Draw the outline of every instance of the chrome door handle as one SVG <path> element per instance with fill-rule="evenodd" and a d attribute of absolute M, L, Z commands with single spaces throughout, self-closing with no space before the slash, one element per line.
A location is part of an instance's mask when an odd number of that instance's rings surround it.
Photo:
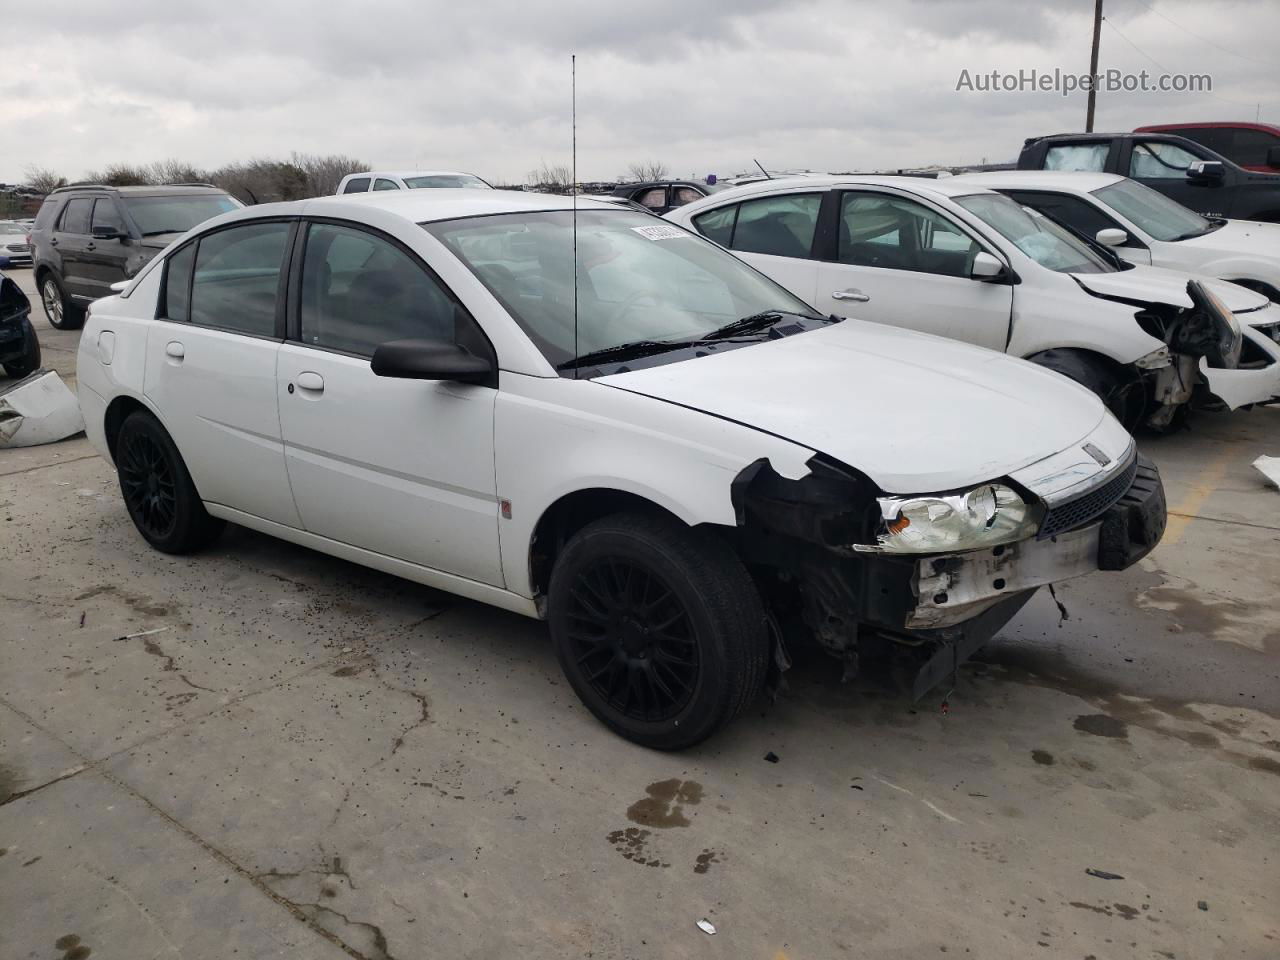
<path fill-rule="evenodd" d="M 91 242 L 87 244 L 85 249 L 88 251 L 96 250 L 96 245 Z"/>
<path fill-rule="evenodd" d="M 167 356 L 176 360 L 180 360 L 184 358 L 185 354 L 185 350 L 182 343 L 175 341 L 171 341 L 166 344 L 165 351 Z"/>
<path fill-rule="evenodd" d="M 870 297 L 859 290 L 851 288 L 849 289 L 836 291 L 832 292 L 831 297 L 836 300 L 864 302 L 868 302 Z"/>
<path fill-rule="evenodd" d="M 297 387 L 303 390 L 318 393 L 323 392 L 324 386 L 324 382 L 321 375 L 314 372 L 307 371 L 299 373 L 296 379 Z"/>

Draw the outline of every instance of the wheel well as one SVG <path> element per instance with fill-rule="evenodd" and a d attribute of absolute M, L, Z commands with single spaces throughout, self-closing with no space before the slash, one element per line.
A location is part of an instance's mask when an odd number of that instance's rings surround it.
<path fill-rule="evenodd" d="M 1124 378 L 1128 369 L 1129 365 L 1123 364 L 1102 353 L 1085 348 L 1069 347 L 1059 347 L 1040 351 L 1027 355 L 1024 359 L 1037 364 L 1039 359 L 1051 354 L 1059 356 L 1067 355 L 1085 362 L 1097 363 L 1105 370 L 1120 378 Z"/>
<path fill-rule="evenodd" d="M 114 462 L 116 445 L 121 425 L 127 416 L 138 410 L 147 411 L 146 406 L 136 399 L 129 396 L 120 396 L 111 401 L 107 408 L 104 418 L 104 426 L 105 436 L 109 451 Z"/>
<path fill-rule="evenodd" d="M 1266 282 L 1249 278 L 1235 278 L 1228 281 L 1263 295 L 1274 302 L 1280 302 L 1280 291 L 1273 285 Z"/>
<path fill-rule="evenodd" d="M 37 288 L 42 283 L 45 276 L 51 273 L 51 268 L 45 265 L 42 265 L 36 268 L 34 278 Z"/>
<path fill-rule="evenodd" d="M 592 488 L 573 492 L 560 498 L 545 511 L 535 527 L 530 544 L 530 577 L 535 596 L 546 594 L 556 558 L 570 538 L 586 525 L 602 517 L 616 513 L 656 513 L 675 518 L 679 522 L 684 522 L 661 506 L 638 495 L 619 490 L 606 488 Z"/>

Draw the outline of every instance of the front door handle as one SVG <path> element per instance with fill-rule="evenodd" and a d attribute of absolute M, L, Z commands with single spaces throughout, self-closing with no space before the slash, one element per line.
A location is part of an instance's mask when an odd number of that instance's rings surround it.
<path fill-rule="evenodd" d="M 183 344 L 177 341 L 171 341 L 166 344 L 165 350 L 166 356 L 179 363 L 184 359 L 185 351 Z"/>
<path fill-rule="evenodd" d="M 96 245 L 91 242 L 87 244 L 85 249 L 88 251 L 92 251 L 96 249 Z"/>
<path fill-rule="evenodd" d="M 870 300 L 870 296 L 855 288 L 835 291 L 831 294 L 832 299 L 846 301 L 867 302 Z"/>
<path fill-rule="evenodd" d="M 314 393 L 323 393 L 324 383 L 322 376 L 317 373 L 309 371 L 305 371 L 298 374 L 296 381 L 297 387 L 302 390 Z"/>

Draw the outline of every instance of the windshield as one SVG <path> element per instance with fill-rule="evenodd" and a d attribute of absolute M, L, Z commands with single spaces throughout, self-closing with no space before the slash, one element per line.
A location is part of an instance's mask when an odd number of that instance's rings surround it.
<path fill-rule="evenodd" d="M 1114 272 L 1116 268 L 1091 250 L 1074 236 L 1038 212 L 1030 211 L 1006 196 L 993 194 L 978 194 L 955 198 L 957 202 L 1009 240 L 1023 253 L 1044 267 L 1058 272 L 1073 273 L 1091 273 Z"/>
<path fill-rule="evenodd" d="M 433 175 L 402 178 L 409 189 L 426 188 L 468 188 L 491 189 L 490 185 L 478 177 L 467 174 L 437 174 Z"/>
<path fill-rule="evenodd" d="M 638 341 L 697 339 L 742 318 L 774 310 L 819 316 L 787 291 L 713 244 L 672 224 L 656 223 L 653 217 L 621 209 L 580 211 L 577 218 L 578 292 L 577 348 L 575 352 L 573 227 L 571 211 L 537 211 L 431 223 L 422 225 L 445 244 L 491 290 L 553 366 L 558 366 L 578 356 Z"/>
<path fill-rule="evenodd" d="M 204 194 L 143 197 L 124 197 L 124 203 L 143 236 L 184 232 L 212 217 L 240 208 L 240 204 L 229 195 Z"/>
<path fill-rule="evenodd" d="M 1204 235 L 1216 227 L 1212 222 L 1153 189 L 1132 180 L 1125 179 L 1091 193 L 1101 201 L 1159 241 L 1176 241 Z"/>

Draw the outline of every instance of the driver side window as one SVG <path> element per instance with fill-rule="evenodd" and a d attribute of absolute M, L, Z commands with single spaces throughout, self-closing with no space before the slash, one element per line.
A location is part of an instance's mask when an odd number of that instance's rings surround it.
<path fill-rule="evenodd" d="M 980 249 L 974 240 L 949 219 L 914 201 L 884 194 L 846 192 L 842 198 L 837 256 L 838 262 L 854 265 L 904 270 L 958 277 L 967 277 L 973 257 Z"/>
<path fill-rule="evenodd" d="M 310 225 L 306 241 L 301 282 L 300 313 L 300 336 L 304 344 L 370 357 L 378 344 L 403 339 L 428 339 L 459 343 L 460 332 L 470 332 L 471 319 L 436 278 L 400 248 L 377 235 L 349 227 L 323 223 Z"/>
<path fill-rule="evenodd" d="M 1185 179 L 1190 164 L 1200 159 L 1188 151 L 1172 144 L 1161 142 L 1140 142 L 1133 146 L 1130 164 L 1129 176 L 1136 179 Z"/>

